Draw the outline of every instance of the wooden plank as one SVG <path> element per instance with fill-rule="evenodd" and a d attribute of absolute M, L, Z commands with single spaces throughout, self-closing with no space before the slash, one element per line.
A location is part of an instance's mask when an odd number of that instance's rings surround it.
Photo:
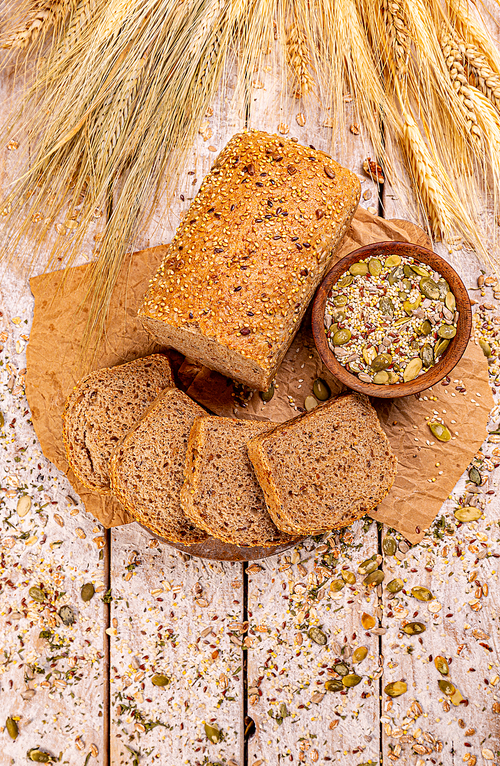
<path fill-rule="evenodd" d="M 112 549 L 111 706 L 112 714 L 111 758 L 113 764 L 130 763 L 134 752 L 148 758 L 148 763 L 194 764 L 223 760 L 241 762 L 243 735 L 242 704 L 242 657 L 240 627 L 244 616 L 242 564 L 210 561 L 191 557 L 156 541 L 136 524 L 112 530 Z M 220 729 L 223 740 L 213 745 L 205 734 L 205 722 Z M 152 681 L 156 674 L 169 678 L 166 687 L 155 686 Z"/>
<path fill-rule="evenodd" d="M 256 734 L 248 741 L 248 764 L 252 766 L 303 761 L 323 764 L 341 762 L 347 766 L 356 766 L 361 762 L 379 763 L 378 637 L 361 626 L 361 613 L 377 616 L 377 593 L 366 590 L 357 571 L 360 562 L 378 552 L 376 523 L 369 523 L 365 529 L 360 521 L 341 536 L 334 534 L 318 545 L 311 539 L 291 552 L 259 562 L 262 566 L 249 565 L 248 595 L 249 642 L 248 655 L 248 713 L 256 722 Z M 300 143 L 326 151 L 356 173 L 362 184 L 362 205 L 378 210 L 377 186 L 362 173 L 362 162 L 370 153 L 362 129 L 358 135 L 347 127 L 345 135 L 333 137 L 329 114 L 312 98 L 307 102 L 283 96 L 278 72 L 269 61 L 255 76 L 250 104 L 249 127 L 298 138 Z M 363 678 L 360 684 L 344 693 L 325 692 L 325 680 L 340 676 L 333 671 L 334 664 L 344 658 L 352 669 L 350 655 L 359 646 L 367 647 L 367 658 L 355 668 Z M 332 595 L 329 582 L 339 579 L 343 567 L 355 575 L 357 582 Z M 307 634 L 309 628 L 319 625 L 328 637 L 326 646 L 318 646 Z M 346 126 L 354 124 L 353 104 L 346 100 Z"/>
<path fill-rule="evenodd" d="M 0 408 L 4 422 L 0 432 L 0 464 L 2 537 L 0 543 L 0 666 L 2 697 L 0 727 L 4 727 L 8 716 L 18 719 L 19 736 L 13 742 L 5 731 L 2 737 L 3 763 L 23 761 L 29 748 L 40 746 L 66 763 L 83 761 L 87 754 L 95 753 L 90 762 L 107 764 L 107 744 L 104 738 L 107 711 L 104 706 L 107 674 L 105 639 L 106 605 L 102 600 L 105 590 L 104 530 L 79 505 L 68 482 L 41 453 L 32 425 L 24 392 L 25 348 L 32 316 L 32 299 L 25 282 L 6 274 L 4 278 L 1 302 L 3 315 L 0 321 Z M 90 601 L 83 602 L 80 592 L 84 583 L 93 583 L 96 593 Z M 59 611 L 68 605 L 75 618 L 73 626 L 63 624 Z"/>
<path fill-rule="evenodd" d="M 133 756 L 127 748 L 172 764 L 190 763 L 194 766 L 208 757 L 210 761 L 224 759 L 242 764 L 243 742 L 243 684 L 241 638 L 237 629 L 229 626 L 242 624 L 244 609 L 242 564 L 210 562 L 183 555 L 165 545 L 155 543 L 145 531 L 134 524 L 113 531 L 112 556 L 112 577 L 113 587 L 111 653 L 111 694 L 112 716 L 111 749 L 113 764 L 128 763 Z M 229 71 L 221 85 L 213 110 L 190 152 L 173 197 L 163 193 L 148 225 L 137 237 L 136 247 L 140 248 L 170 241 L 179 222 L 191 203 L 204 177 L 232 134 L 244 126 L 244 113 L 233 100 L 233 73 Z M 204 728 L 204 721 L 215 723 L 224 734 L 220 744 L 209 743 Z M 155 687 L 150 680 L 155 673 L 166 674 L 172 679 L 166 688 Z M 166 723 L 149 731 L 151 720 Z"/>
<path fill-rule="evenodd" d="M 24 762 L 28 749 L 40 747 L 65 763 L 82 762 L 88 755 L 90 763 L 107 765 L 107 667 L 105 630 L 108 608 L 102 600 L 106 589 L 105 531 L 79 504 L 68 481 L 42 454 L 31 421 L 24 390 L 27 345 L 33 314 L 33 301 L 27 281 L 29 269 L 12 263 L 3 270 L 0 292 L 0 407 L 3 417 L 0 433 L 0 510 L 2 522 L 0 577 L 0 650 L 2 763 Z M 5 194 L 20 168 L 21 155 L 16 142 L 0 149 L 0 194 Z M 0 100 L 5 106 L 14 92 L 11 70 L 4 70 L 0 75 Z M 16 721 L 19 733 L 14 742 L 4 728 L 9 716 Z M 83 601 L 80 591 L 85 582 L 94 584 L 95 594 L 90 601 Z M 62 607 L 69 607 L 75 618 L 74 625 L 64 624 L 59 613 Z M 31 256 L 29 242 L 24 242 L 24 261 L 27 265 Z"/>

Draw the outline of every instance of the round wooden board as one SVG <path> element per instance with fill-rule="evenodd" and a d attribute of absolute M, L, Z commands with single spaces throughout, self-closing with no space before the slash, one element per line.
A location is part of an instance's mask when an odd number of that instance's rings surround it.
<path fill-rule="evenodd" d="M 187 545 L 180 543 L 170 541 L 156 534 L 144 525 L 140 524 L 152 537 L 166 544 L 192 556 L 223 561 L 237 562 L 252 561 L 269 557 L 281 553 L 307 538 L 299 537 L 290 542 L 268 547 L 261 546 L 249 547 L 243 547 L 224 542 L 215 538 L 210 537 L 202 543 Z"/>

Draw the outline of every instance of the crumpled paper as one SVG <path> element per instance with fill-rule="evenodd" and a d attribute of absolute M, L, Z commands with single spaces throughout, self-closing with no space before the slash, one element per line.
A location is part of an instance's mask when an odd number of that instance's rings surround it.
<path fill-rule="evenodd" d="M 116 526 L 134 521 L 117 501 L 88 491 L 78 483 L 68 465 L 62 441 L 62 412 L 66 398 L 77 381 L 90 370 L 113 365 L 156 352 L 159 348 L 144 331 L 136 313 L 148 283 L 164 255 L 166 245 L 131 254 L 127 257 L 112 298 L 106 332 L 91 362 L 82 358 L 81 341 L 88 311 L 85 278 L 90 265 L 70 269 L 66 275 L 56 272 L 31 279 L 30 284 L 35 300 L 34 320 L 27 352 L 26 390 L 34 426 L 44 454 L 66 475 L 88 510 L 106 527 Z M 410 542 L 418 542 L 486 437 L 486 427 L 493 400 L 488 381 L 487 363 L 479 347 L 472 340 L 461 361 L 451 374 L 449 386 L 439 384 L 417 396 L 394 400 L 372 400 L 399 462 L 398 474 L 391 492 L 371 515 L 403 533 Z M 214 413 L 228 416 L 281 422 L 299 414 L 317 376 L 327 381 L 334 395 L 343 389 L 324 367 L 316 351 L 310 331 L 310 317 L 308 313 L 277 374 L 275 395 L 269 404 L 263 403 L 258 393 L 251 394 L 225 377 L 170 351 L 178 383 L 194 399 Z M 332 263 L 358 247 L 383 240 L 411 241 L 429 247 L 430 242 L 426 234 L 416 225 L 400 220 L 384 220 L 359 208 Z M 438 414 L 454 434 L 451 442 L 441 443 L 434 439 L 427 425 L 426 417 L 432 420 Z"/>

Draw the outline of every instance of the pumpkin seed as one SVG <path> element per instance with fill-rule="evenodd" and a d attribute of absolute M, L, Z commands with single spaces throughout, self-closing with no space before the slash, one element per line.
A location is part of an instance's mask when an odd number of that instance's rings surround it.
<path fill-rule="evenodd" d="M 275 392 L 275 388 L 274 383 L 271 383 L 271 384 L 267 390 L 267 391 L 263 392 L 259 392 L 259 396 L 264 403 L 270 402 L 273 397 Z"/>
<path fill-rule="evenodd" d="M 315 626 L 309 628 L 307 635 L 310 639 L 319 645 L 327 645 L 327 636 L 322 630 Z"/>
<path fill-rule="evenodd" d="M 449 666 L 447 660 L 442 656 L 436 656 L 434 660 L 435 667 L 441 675 L 447 676 L 449 673 Z"/>
<path fill-rule="evenodd" d="M 454 515 L 459 522 L 465 523 L 475 521 L 481 518 L 483 512 L 479 508 L 472 506 L 467 506 L 456 509 L 454 512 Z"/>
<path fill-rule="evenodd" d="M 335 295 L 333 299 L 333 302 L 336 307 L 341 307 L 346 305 L 347 303 L 347 296 L 343 295 Z"/>
<path fill-rule="evenodd" d="M 394 310 L 394 306 L 392 300 L 386 296 L 380 298 L 378 305 L 380 311 L 385 314 L 393 314 Z"/>
<path fill-rule="evenodd" d="M 358 262 L 351 265 L 349 269 L 350 274 L 354 276 L 364 276 L 368 273 L 369 269 L 368 268 L 368 264 L 364 262 Z"/>
<path fill-rule="evenodd" d="M 387 695 L 393 698 L 398 697 L 407 692 L 407 684 L 402 681 L 396 681 L 390 683 L 385 686 L 384 690 Z"/>
<path fill-rule="evenodd" d="M 447 281 L 443 278 L 441 276 L 440 278 L 437 283 L 437 284 L 439 291 L 439 299 L 443 302 L 446 298 L 447 293 L 450 291 L 449 285 Z"/>
<path fill-rule="evenodd" d="M 18 725 L 16 721 L 13 717 L 8 717 L 6 721 L 6 728 L 9 735 L 11 739 L 15 741 L 19 735 Z"/>
<path fill-rule="evenodd" d="M 345 688 L 341 680 L 339 679 L 330 679 L 326 681 L 324 686 L 326 691 L 337 692 L 343 691 Z"/>
<path fill-rule="evenodd" d="M 338 579 L 334 580 L 333 580 L 330 586 L 330 591 L 333 592 L 339 592 L 345 587 L 345 583 L 343 580 Z"/>
<path fill-rule="evenodd" d="M 381 261 L 377 258 L 371 258 L 368 264 L 369 273 L 373 276 L 379 276 L 382 270 L 382 265 Z"/>
<path fill-rule="evenodd" d="M 349 674 L 350 670 L 350 668 L 345 663 L 341 662 L 340 663 L 336 663 L 333 667 L 334 670 L 341 676 L 345 676 Z"/>
<path fill-rule="evenodd" d="M 152 684 L 159 687 L 164 687 L 168 685 L 170 681 L 170 680 L 167 676 L 160 674 L 155 674 L 151 679 Z"/>
<path fill-rule="evenodd" d="M 352 673 L 347 675 L 342 678 L 342 682 L 343 686 L 347 688 L 351 688 L 357 685 L 362 681 L 362 677 L 354 673 Z"/>
<path fill-rule="evenodd" d="M 448 347 L 450 342 L 450 340 L 448 339 L 440 338 L 437 342 L 434 348 L 434 354 L 436 360 Z"/>
<path fill-rule="evenodd" d="M 65 605 L 60 608 L 58 613 L 64 625 L 69 626 L 76 622 L 76 617 L 71 607 L 67 605 Z"/>
<path fill-rule="evenodd" d="M 432 326 L 429 320 L 425 319 L 420 326 L 419 330 L 420 334 L 426 336 L 430 334 L 432 330 Z"/>
<path fill-rule="evenodd" d="M 422 369 L 422 361 L 419 357 L 415 357 L 407 364 L 403 373 L 403 378 L 404 382 L 408 382 L 416 378 Z"/>
<path fill-rule="evenodd" d="M 341 288 L 348 287 L 353 281 L 353 276 L 349 274 L 346 274 L 337 281 L 336 286 L 336 287 Z"/>
<path fill-rule="evenodd" d="M 95 593 L 95 586 L 91 583 L 85 583 L 81 589 L 81 597 L 84 602 L 90 601 L 93 597 Z"/>
<path fill-rule="evenodd" d="M 314 396 L 310 395 L 309 395 L 305 398 L 304 402 L 304 406 L 307 412 L 309 412 L 313 410 L 318 404 L 318 402 Z"/>
<path fill-rule="evenodd" d="M 388 281 L 391 286 L 404 277 L 404 273 L 402 268 L 396 265 L 391 271 L 388 276 Z"/>
<path fill-rule="evenodd" d="M 393 254 L 395 255 L 388 256 L 385 261 L 385 266 L 392 269 L 392 268 L 400 265 L 401 263 L 401 257 L 397 255 Z"/>
<path fill-rule="evenodd" d="M 412 587 L 410 592 L 412 596 L 418 600 L 423 601 L 433 601 L 434 597 L 431 591 L 425 587 L 421 586 Z"/>
<path fill-rule="evenodd" d="M 19 517 L 22 518 L 27 515 L 30 510 L 32 503 L 31 497 L 27 495 L 23 495 L 18 501 L 16 510 Z"/>
<path fill-rule="evenodd" d="M 443 679 L 438 680 L 438 685 L 441 691 L 447 696 L 451 696 L 456 692 L 456 688 L 450 681 Z"/>
<path fill-rule="evenodd" d="M 438 337 L 445 339 L 450 339 L 456 336 L 456 328 L 452 325 L 442 324 L 438 329 Z"/>
<path fill-rule="evenodd" d="M 385 575 L 383 571 L 379 569 L 376 569 L 368 574 L 364 579 L 363 583 L 368 586 L 376 586 L 382 583 L 385 578 Z"/>
<path fill-rule="evenodd" d="M 386 353 L 379 353 L 373 360 L 371 364 L 372 369 L 377 372 L 384 370 L 392 363 L 392 356 Z"/>
<path fill-rule="evenodd" d="M 440 441 L 444 442 L 448 442 L 451 438 L 451 434 L 448 428 L 444 424 L 437 422 L 428 422 L 428 425 L 433 435 Z"/>
<path fill-rule="evenodd" d="M 34 586 L 29 589 L 29 596 L 34 600 L 38 602 L 43 602 L 46 600 L 46 596 L 42 590 L 38 587 Z"/>
<path fill-rule="evenodd" d="M 481 474 L 475 466 L 472 466 L 468 473 L 469 480 L 478 486 L 481 484 L 482 480 Z"/>
<path fill-rule="evenodd" d="M 46 752 L 41 750 L 37 747 L 30 749 L 27 753 L 27 758 L 33 762 L 46 763 L 52 763 L 56 761 L 56 758 L 50 754 Z"/>
<path fill-rule="evenodd" d="M 409 635 L 418 635 L 426 631 L 426 627 L 424 623 L 418 622 L 409 622 L 402 628 L 405 633 Z"/>
<path fill-rule="evenodd" d="M 341 576 L 344 581 L 345 582 L 352 585 L 356 582 L 356 578 L 353 572 L 346 570 L 342 570 L 341 572 Z"/>
<path fill-rule="evenodd" d="M 386 536 L 382 542 L 382 546 L 383 550 L 386 555 L 394 555 L 397 549 L 397 544 L 394 538 L 390 536 Z"/>
<path fill-rule="evenodd" d="M 389 592 L 394 594 L 400 592 L 404 587 L 404 583 L 401 579 L 397 578 L 395 578 L 388 583 L 386 587 Z"/>
<path fill-rule="evenodd" d="M 416 264 L 411 264 L 411 269 L 418 275 L 422 277 L 429 277 L 429 273 L 427 269 L 424 267 L 420 265 Z"/>
<path fill-rule="evenodd" d="M 464 698 L 458 689 L 455 688 L 455 692 L 450 696 L 450 701 L 451 701 L 453 705 L 457 706 L 461 703 Z"/>
<path fill-rule="evenodd" d="M 374 384 L 380 385 L 388 383 L 390 378 L 389 372 L 385 370 L 381 370 L 383 371 L 378 372 L 374 375 L 372 380 Z"/>
<path fill-rule="evenodd" d="M 354 650 L 352 657 L 353 664 L 358 664 L 363 661 L 366 657 L 368 653 L 368 649 L 364 646 L 360 646 Z"/>
<path fill-rule="evenodd" d="M 331 395 L 331 391 L 329 386 L 323 379 L 317 378 L 313 384 L 313 393 L 319 401 L 325 401 L 329 399 Z"/>
<path fill-rule="evenodd" d="M 363 561 L 358 567 L 358 573 L 364 575 L 365 575 L 375 570 L 378 566 L 377 556 L 375 553 L 373 556 Z"/>
<path fill-rule="evenodd" d="M 479 339 L 479 344 L 482 350 L 485 357 L 487 358 L 491 357 L 492 353 L 492 351 L 491 347 L 489 343 L 483 339 Z"/>
<path fill-rule="evenodd" d="M 364 612 L 361 617 L 361 622 L 362 626 L 365 630 L 369 630 L 375 626 L 376 622 L 375 618 L 371 615 L 367 613 Z"/>
<path fill-rule="evenodd" d="M 342 329 L 334 333 L 333 338 L 333 343 L 337 346 L 346 344 L 351 338 L 351 334 L 350 330 L 346 329 Z"/>
<path fill-rule="evenodd" d="M 421 349 L 420 354 L 423 364 L 427 368 L 431 367 L 434 363 L 434 355 L 433 350 L 430 344 L 425 344 Z"/>
<path fill-rule="evenodd" d="M 439 288 L 435 281 L 428 277 L 423 277 L 420 281 L 419 285 L 421 293 L 427 298 L 434 300 L 438 300 L 440 295 Z"/>
<path fill-rule="evenodd" d="M 414 274 L 413 270 L 409 264 L 404 264 L 403 269 L 403 270 L 405 277 L 410 278 L 408 277 L 414 276 Z M 410 280 L 405 280 L 408 281 Z"/>
<path fill-rule="evenodd" d="M 450 291 L 448 291 L 445 298 L 445 305 L 448 310 L 454 312 L 456 309 L 456 300 L 454 294 Z"/>
<path fill-rule="evenodd" d="M 222 737 L 222 733 L 220 729 L 216 725 L 212 725 L 205 723 L 204 725 L 205 733 L 207 737 L 212 743 L 216 744 L 221 741 Z"/>

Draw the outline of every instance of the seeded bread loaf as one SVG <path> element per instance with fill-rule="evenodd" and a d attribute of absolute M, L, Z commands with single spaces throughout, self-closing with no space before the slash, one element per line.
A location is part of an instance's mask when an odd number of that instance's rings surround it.
<path fill-rule="evenodd" d="M 63 436 L 68 462 L 79 481 L 87 488 L 101 494 L 110 494 L 109 471 L 109 461 L 112 450 L 162 391 L 174 385 L 169 360 L 165 355 L 156 354 L 110 368 L 105 368 L 92 372 L 76 385 L 67 400 L 63 414 Z"/>
<path fill-rule="evenodd" d="M 218 539 L 241 546 L 274 546 L 290 541 L 290 537 L 277 529 L 267 510 L 263 494 L 255 476 L 247 451 L 247 442 L 256 435 L 267 432 L 272 424 L 255 421 L 246 421 L 214 416 L 207 416 L 195 420 L 189 437 L 184 475 L 185 479 L 181 494 L 181 507 L 193 523 Z"/>
<path fill-rule="evenodd" d="M 184 468 L 188 437 L 195 418 L 205 415 L 205 411 L 178 388 L 169 388 L 161 394 L 115 449 L 110 460 L 110 471 L 112 491 L 134 518 L 160 536 L 174 542 L 189 544 L 201 542 L 207 537 L 206 532 L 195 527 L 181 509 L 180 494 L 184 478 Z"/>
<path fill-rule="evenodd" d="M 145 327 L 162 345 L 172 347 L 214 369 L 253 388 L 267 390 L 300 324 L 301 319 L 351 220 L 359 200 L 360 186 L 357 177 L 322 152 L 302 146 L 292 140 L 258 131 L 236 134 L 221 153 L 180 225 L 161 265 L 151 282 L 138 313 Z"/>
<path fill-rule="evenodd" d="M 278 527 L 289 534 L 313 534 L 347 525 L 375 507 L 389 491 L 395 479 L 397 462 L 374 409 L 366 397 L 354 393 L 339 397 L 252 439 L 248 445 L 248 452 L 258 480 L 263 490 L 270 515 Z"/>

